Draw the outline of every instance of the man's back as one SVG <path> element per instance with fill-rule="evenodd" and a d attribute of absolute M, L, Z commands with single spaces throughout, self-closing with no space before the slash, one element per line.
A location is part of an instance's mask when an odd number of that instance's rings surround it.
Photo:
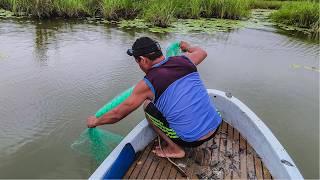
<path fill-rule="evenodd" d="M 217 112 L 207 93 L 206 89 L 200 78 L 199 74 L 195 65 L 185 56 L 175 56 L 165 60 L 153 66 L 153 68 L 149 71 L 145 77 L 145 81 L 154 93 L 155 97 L 154 102 L 156 106 L 163 114 L 169 124 L 170 128 L 174 129 L 181 139 L 190 142 L 195 141 L 217 128 L 221 121 L 221 117 Z"/>

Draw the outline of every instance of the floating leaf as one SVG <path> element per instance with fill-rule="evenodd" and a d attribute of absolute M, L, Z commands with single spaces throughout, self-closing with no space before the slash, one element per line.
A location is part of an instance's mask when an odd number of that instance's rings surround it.
<path fill-rule="evenodd" d="M 297 69 L 302 68 L 306 70 L 318 72 L 320 72 L 320 69 L 316 67 L 312 66 L 301 65 L 297 64 L 293 64 L 290 66 L 294 69 Z"/>

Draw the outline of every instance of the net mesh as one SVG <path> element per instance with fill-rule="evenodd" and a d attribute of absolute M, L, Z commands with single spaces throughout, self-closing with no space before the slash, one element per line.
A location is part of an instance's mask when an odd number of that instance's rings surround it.
<path fill-rule="evenodd" d="M 100 129 L 101 128 L 88 128 L 82 132 L 80 136 L 71 146 L 71 148 L 79 153 L 84 155 L 89 156 L 93 159 L 99 164 L 100 164 L 121 141 L 123 137 L 108 131 Z"/>
<path fill-rule="evenodd" d="M 89 156 L 94 159 L 95 159 L 98 164 L 100 164 L 121 141 L 123 137 L 108 131 L 97 128 L 88 128 L 82 132 L 80 136 L 71 146 L 71 148 L 81 154 Z M 110 101 L 96 112 L 95 117 L 99 118 L 122 103 L 132 94 L 134 87 L 133 86 L 117 96 Z M 180 47 L 180 42 L 174 42 L 169 45 L 166 50 L 166 57 L 175 56 L 182 54 Z"/>
<path fill-rule="evenodd" d="M 134 87 L 134 86 L 130 88 L 125 91 L 114 98 L 109 102 L 101 108 L 99 109 L 95 115 L 98 119 L 99 118 L 105 114 L 106 113 L 113 109 L 119 105 L 124 101 L 132 94 Z"/>
<path fill-rule="evenodd" d="M 181 54 L 182 52 L 180 48 L 180 42 L 174 42 L 170 44 L 169 44 L 166 50 L 166 57 L 177 56 Z"/>

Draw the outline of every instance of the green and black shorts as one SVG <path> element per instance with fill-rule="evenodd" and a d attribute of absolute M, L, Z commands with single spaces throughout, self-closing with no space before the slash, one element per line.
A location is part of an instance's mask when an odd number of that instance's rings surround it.
<path fill-rule="evenodd" d="M 180 146 L 185 147 L 195 147 L 199 146 L 205 142 L 213 138 L 216 133 L 214 133 L 209 137 L 207 139 L 191 142 L 187 142 L 181 139 L 173 129 L 169 127 L 169 124 L 165 118 L 162 114 L 152 102 L 150 102 L 145 109 L 145 112 L 147 117 L 152 123 L 169 137 L 172 141 Z"/>

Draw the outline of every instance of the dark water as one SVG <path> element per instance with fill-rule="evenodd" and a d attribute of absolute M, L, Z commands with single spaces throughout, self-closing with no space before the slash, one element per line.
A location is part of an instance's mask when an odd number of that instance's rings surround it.
<path fill-rule="evenodd" d="M 134 84 L 144 76 L 135 61 L 126 55 L 126 50 L 138 36 L 148 35 L 160 41 L 163 47 L 174 40 L 185 40 L 203 46 L 209 53 L 207 60 L 198 68 L 207 87 L 231 92 L 251 108 L 267 125 L 285 147 L 306 178 L 319 178 L 319 72 L 311 67 L 319 68 L 319 43 L 292 37 L 278 32 L 274 29 L 265 30 L 243 28 L 229 33 L 201 34 L 180 34 L 176 33 L 161 35 L 138 31 L 125 31 L 117 28 L 80 22 L 49 21 L 37 22 L 0 20 L 0 168 L 0 178 L 88 178 L 98 165 L 88 157 L 77 154 L 69 147 L 86 127 L 85 120 L 113 96 Z M 144 117 L 141 108 L 116 125 L 107 125 L 102 128 L 125 136 Z"/>

